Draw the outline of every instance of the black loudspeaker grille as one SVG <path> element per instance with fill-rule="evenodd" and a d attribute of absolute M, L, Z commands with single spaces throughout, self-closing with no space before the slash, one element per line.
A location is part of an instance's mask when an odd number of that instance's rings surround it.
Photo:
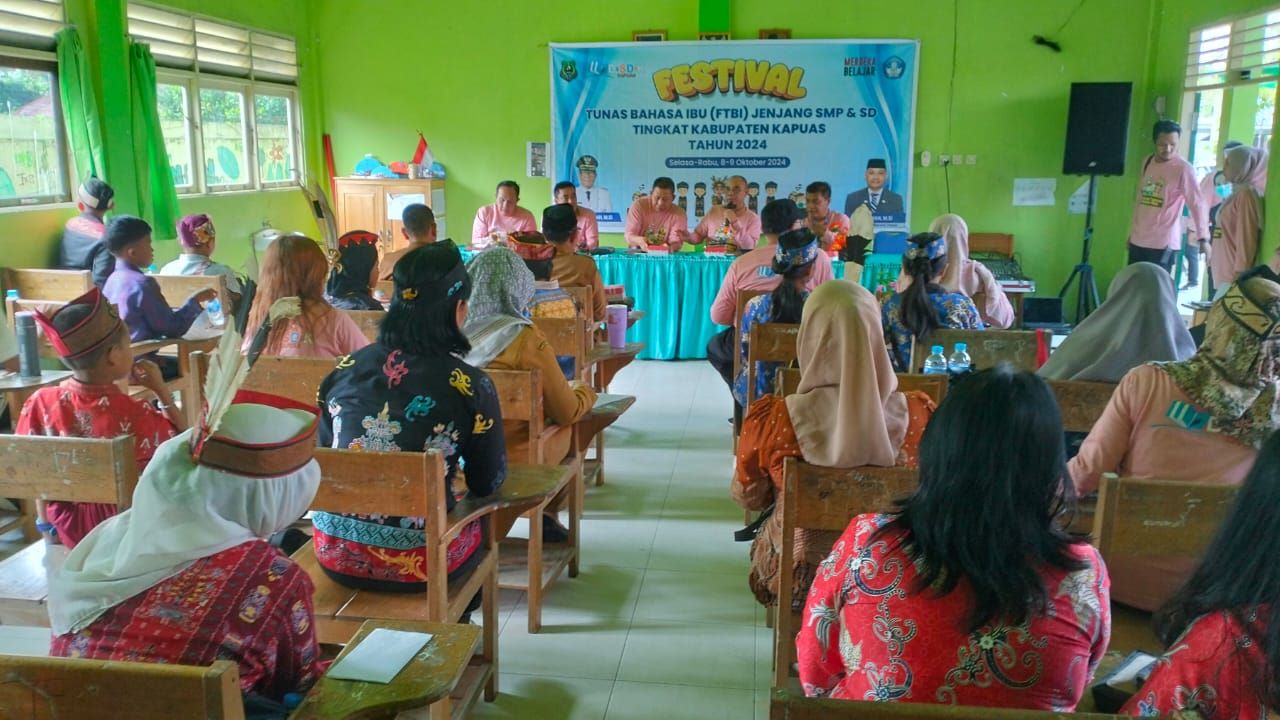
<path fill-rule="evenodd" d="M 1126 154 L 1132 87 L 1132 82 L 1108 82 L 1104 83 L 1072 83 L 1071 90 L 1066 141 L 1063 163 L 1063 175 L 1123 175 Z"/>

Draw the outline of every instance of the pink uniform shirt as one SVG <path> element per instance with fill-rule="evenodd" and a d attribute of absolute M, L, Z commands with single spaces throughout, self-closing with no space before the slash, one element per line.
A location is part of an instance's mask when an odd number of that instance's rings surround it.
<path fill-rule="evenodd" d="M 737 218 L 730 223 L 733 232 L 734 242 L 740 249 L 749 250 L 754 248 L 762 232 L 760 216 L 754 212 L 744 208 L 737 211 Z M 723 207 L 716 207 L 706 215 L 693 232 L 695 243 L 700 243 L 715 237 L 717 233 L 724 224 L 727 212 Z"/>
<path fill-rule="evenodd" d="M 1256 450 L 1224 434 L 1191 428 L 1204 425 L 1194 421 L 1204 411 L 1195 407 L 1167 373 L 1154 366 L 1142 365 L 1127 373 L 1118 385 L 1106 409 L 1089 434 L 1076 457 L 1069 464 L 1069 473 L 1080 495 L 1097 490 L 1103 472 L 1114 472 L 1121 476 L 1179 481 L 1213 482 L 1231 485 L 1240 484 L 1255 461 Z M 1195 563 L 1191 557 L 1144 557 L 1140 559 L 1121 556 L 1106 558 L 1113 579 L 1112 594 L 1116 601 L 1153 611 L 1185 580 Z"/>
<path fill-rule="evenodd" d="M 779 275 L 774 274 L 771 267 L 776 245 L 770 244 L 756 248 L 734 260 L 726 273 L 710 311 L 711 321 L 721 325 L 730 325 L 734 323 L 739 293 L 743 291 L 772 291 L 780 281 Z M 811 291 L 819 285 L 834 278 L 830 257 L 825 253 L 819 252 L 805 288 Z"/>
<path fill-rule="evenodd" d="M 1209 237 L 1207 210 L 1191 164 L 1178 156 L 1166 162 L 1158 162 L 1149 157 L 1144 163 L 1145 169 L 1139 182 L 1129 241 L 1136 246 L 1151 249 L 1177 249 L 1181 247 L 1180 220 L 1184 205 L 1188 208 L 1191 220 L 1190 229 L 1194 240 Z"/>
<path fill-rule="evenodd" d="M 492 230 L 500 230 L 507 233 L 516 232 L 538 232 L 537 221 L 529 210 L 517 206 L 515 213 L 510 215 L 504 215 L 499 212 L 495 203 L 483 207 L 478 210 L 474 219 L 472 237 L 474 242 L 486 243 Z"/>
<path fill-rule="evenodd" d="M 579 206 L 575 208 L 577 218 L 577 226 L 579 247 L 586 249 L 596 249 L 599 244 L 599 234 L 597 218 L 594 212 L 590 209 Z"/>
<path fill-rule="evenodd" d="M 836 226 L 847 236 L 850 231 L 850 220 L 848 216 L 834 210 L 830 210 L 827 216 L 823 221 L 821 225 L 820 242 L 824 248 L 830 245 L 834 241 L 835 235 L 830 229 L 833 225 Z M 805 222 L 806 226 L 817 235 L 819 234 L 807 216 Z"/>
<path fill-rule="evenodd" d="M 648 197 L 642 197 L 632 203 L 628 210 L 625 228 L 625 235 L 643 237 L 652 229 L 665 234 L 666 239 L 669 243 L 678 241 L 678 231 L 687 230 L 687 217 L 684 210 L 674 204 L 665 212 L 658 211 Z"/>

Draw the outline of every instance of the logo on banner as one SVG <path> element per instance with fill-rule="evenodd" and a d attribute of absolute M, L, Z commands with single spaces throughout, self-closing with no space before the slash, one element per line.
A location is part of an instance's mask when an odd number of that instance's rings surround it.
<path fill-rule="evenodd" d="M 571 82 L 577 78 L 578 74 L 575 60 L 565 60 L 561 62 L 559 75 L 565 82 Z"/>
<path fill-rule="evenodd" d="M 884 77 L 894 80 L 901 78 L 905 71 L 905 62 L 900 58 L 896 56 L 892 56 L 885 61 L 883 68 Z"/>
<path fill-rule="evenodd" d="M 640 71 L 640 66 L 632 63 L 614 63 L 604 64 L 598 61 L 592 61 L 588 67 L 588 72 L 593 75 L 602 76 L 600 75 L 616 78 L 635 78 Z"/>

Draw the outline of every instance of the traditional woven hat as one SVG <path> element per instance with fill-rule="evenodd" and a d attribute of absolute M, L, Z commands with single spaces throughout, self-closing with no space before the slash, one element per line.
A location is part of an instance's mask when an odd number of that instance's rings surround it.
<path fill-rule="evenodd" d="M 117 308 L 104 297 L 97 287 L 63 306 L 49 316 L 36 311 L 35 318 L 59 356 L 65 359 L 74 359 L 90 353 L 115 339 L 122 325 Z M 55 318 L 72 308 L 87 305 L 91 311 L 72 327 L 59 331 L 55 326 Z"/>

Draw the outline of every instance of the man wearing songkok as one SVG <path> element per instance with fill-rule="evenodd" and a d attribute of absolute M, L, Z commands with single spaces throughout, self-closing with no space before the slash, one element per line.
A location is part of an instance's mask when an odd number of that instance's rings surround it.
<path fill-rule="evenodd" d="M 568 205 L 574 208 L 578 233 L 576 248 L 591 250 L 599 247 L 599 233 L 597 217 L 593 211 L 578 204 L 576 196 L 576 190 L 572 183 L 564 181 L 557 184 L 554 189 L 554 200 L 556 204 Z"/>

